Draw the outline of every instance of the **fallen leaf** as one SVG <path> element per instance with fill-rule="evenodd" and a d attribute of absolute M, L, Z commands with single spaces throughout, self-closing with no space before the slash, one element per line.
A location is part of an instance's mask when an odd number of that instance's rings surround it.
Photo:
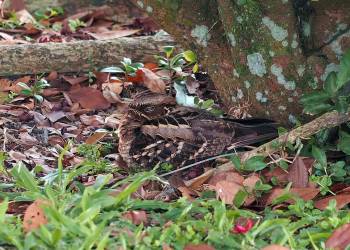
<path fill-rule="evenodd" d="M 183 250 L 214 250 L 216 249 L 211 246 L 206 244 L 189 244 L 185 246 Z"/>
<path fill-rule="evenodd" d="M 10 41 L 14 40 L 13 36 L 10 35 L 6 33 L 0 32 L 0 37 L 8 41 Z"/>
<path fill-rule="evenodd" d="M 230 182 L 234 182 L 242 186 L 244 179 L 245 178 L 238 173 L 232 170 L 228 170 L 230 171 L 218 171 L 209 179 L 208 184 L 214 186 L 219 182 L 223 180 L 226 180 Z"/>
<path fill-rule="evenodd" d="M 289 250 L 289 248 L 275 244 L 273 244 L 268 246 L 267 246 L 261 249 L 262 250 Z"/>
<path fill-rule="evenodd" d="M 254 189 L 256 184 L 260 179 L 258 175 L 256 174 L 252 174 L 252 175 L 243 180 L 243 186 L 247 188 L 245 189 L 249 192 L 252 192 Z"/>
<path fill-rule="evenodd" d="M 149 89 L 151 91 L 157 93 L 165 93 L 166 88 L 166 84 L 165 83 L 160 77 L 150 70 L 146 68 L 141 68 L 137 70 L 137 75 L 139 75 L 142 77 L 143 85 Z"/>
<path fill-rule="evenodd" d="M 263 170 L 262 174 L 266 179 L 266 181 L 270 182 L 272 178 L 273 177 L 277 179 L 279 183 L 284 184 L 284 183 L 288 183 L 288 172 L 279 167 L 277 167 L 272 170 L 271 170 L 267 168 Z"/>
<path fill-rule="evenodd" d="M 322 210 L 326 209 L 326 208 L 331 200 L 336 200 L 336 208 L 339 209 L 343 208 L 346 205 L 350 203 L 350 194 L 338 194 L 334 196 L 332 196 L 315 201 L 314 206 L 319 209 Z"/>
<path fill-rule="evenodd" d="M 64 80 L 72 85 L 77 85 L 77 84 L 85 82 L 87 79 L 88 81 L 88 77 L 84 76 L 78 77 L 65 76 L 62 76 L 62 77 Z"/>
<path fill-rule="evenodd" d="M 210 178 L 211 178 L 215 171 L 215 169 L 211 169 L 207 171 L 206 171 L 201 175 L 197 177 L 187 181 L 185 181 L 185 184 L 186 186 L 196 190 L 202 185 Z"/>
<path fill-rule="evenodd" d="M 128 212 L 124 213 L 122 217 L 128 220 L 132 221 L 133 224 L 138 225 L 143 224 L 141 223 L 146 224 L 148 219 L 145 211 L 126 211 Z"/>
<path fill-rule="evenodd" d="M 37 139 L 29 134 L 28 132 L 21 132 L 19 136 L 20 138 L 20 142 L 25 145 L 31 146 L 36 145 L 39 143 Z"/>
<path fill-rule="evenodd" d="M 86 139 L 85 143 L 88 144 L 95 144 L 102 139 L 109 133 L 106 132 L 95 132 L 95 133 Z"/>
<path fill-rule="evenodd" d="M 22 9 L 16 12 L 16 16 L 20 22 L 26 24 L 30 23 L 34 23 L 35 21 L 34 17 L 25 9 Z"/>
<path fill-rule="evenodd" d="M 288 181 L 293 183 L 292 186 L 298 188 L 304 188 L 308 186 L 308 180 L 309 178 L 308 169 L 307 169 L 303 160 L 301 157 L 296 157 L 296 158 L 293 163 L 289 166 L 288 177 Z"/>
<path fill-rule="evenodd" d="M 319 190 L 318 188 L 308 187 L 306 188 L 291 188 L 289 191 L 289 193 L 295 194 L 297 196 L 302 199 L 306 201 L 309 200 L 311 200 L 316 197 L 319 192 Z M 275 188 L 266 196 L 264 204 L 267 205 L 271 205 L 274 200 L 282 195 L 286 193 L 285 189 L 279 188 Z M 294 200 L 289 200 L 285 202 L 288 203 L 294 203 Z"/>
<path fill-rule="evenodd" d="M 226 204 L 233 204 L 234 199 L 236 195 L 242 188 L 243 187 L 235 182 L 232 182 L 224 180 L 225 181 L 220 181 L 215 185 L 215 189 L 217 194 L 217 198 L 219 198 Z"/>
<path fill-rule="evenodd" d="M 90 116 L 84 114 L 80 116 L 80 119 L 83 124 L 88 126 L 99 127 L 104 124 L 104 119 L 100 116 L 96 115 Z"/>
<path fill-rule="evenodd" d="M 327 240 L 325 244 L 325 245 L 327 249 L 342 250 L 346 249 L 350 244 L 350 225 L 349 223 L 342 226 L 335 230 Z"/>
<path fill-rule="evenodd" d="M 101 110 L 106 109 L 110 107 L 110 103 L 105 99 L 101 91 L 88 87 L 82 87 L 80 88 L 75 88 L 69 91 L 68 94 L 72 101 L 74 102 L 78 102 L 83 108 L 95 110 Z"/>
<path fill-rule="evenodd" d="M 192 189 L 188 187 L 184 186 L 181 186 L 177 188 L 181 193 L 183 197 L 186 197 L 189 201 L 194 200 L 194 197 L 198 197 L 200 195 Z"/>
<path fill-rule="evenodd" d="M 31 204 L 26 210 L 24 214 L 23 223 L 23 228 L 25 233 L 27 233 L 38 228 L 42 225 L 44 225 L 48 222 L 46 217 L 42 208 L 43 205 L 47 205 L 49 203 L 46 201 L 41 200 L 37 200 Z"/>
<path fill-rule="evenodd" d="M 98 33 L 88 32 L 88 34 L 97 40 L 102 40 L 115 39 L 117 38 L 129 36 L 135 34 L 141 30 L 139 29 L 133 29 L 129 30 L 115 30 L 103 32 Z"/>

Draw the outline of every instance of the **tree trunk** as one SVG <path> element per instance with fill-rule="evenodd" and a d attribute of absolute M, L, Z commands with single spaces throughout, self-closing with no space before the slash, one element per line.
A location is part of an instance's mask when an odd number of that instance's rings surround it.
<path fill-rule="evenodd" d="M 247 107 L 252 115 L 269 117 L 283 123 L 295 123 L 297 118 L 301 118 L 301 107 L 298 102 L 300 95 L 306 91 L 320 87 L 329 71 L 336 70 L 339 58 L 345 49 L 350 47 L 349 17 L 350 1 L 335 0 L 331 2 L 324 0 L 310 3 L 306 0 L 202 0 L 198 1 L 188 0 L 130 0 L 136 5 L 147 12 L 185 48 L 195 50 L 200 58 L 201 63 L 206 67 L 227 107 Z"/>

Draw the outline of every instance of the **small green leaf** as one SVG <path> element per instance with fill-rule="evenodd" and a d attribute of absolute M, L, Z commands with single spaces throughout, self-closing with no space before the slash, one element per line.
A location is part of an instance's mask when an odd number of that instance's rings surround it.
<path fill-rule="evenodd" d="M 30 90 L 30 88 L 27 84 L 22 82 L 18 82 L 17 85 L 24 89 L 29 90 Z"/>
<path fill-rule="evenodd" d="M 236 155 L 235 155 L 230 158 L 232 159 L 230 159 L 236 169 L 240 170 L 242 166 L 242 164 L 240 158 Z"/>
<path fill-rule="evenodd" d="M 244 164 L 244 165 L 243 169 L 247 171 L 259 171 L 265 168 L 267 165 L 264 161 L 264 157 L 262 156 L 255 156 L 247 160 Z"/>
<path fill-rule="evenodd" d="M 124 73 L 125 71 L 119 67 L 106 67 L 108 68 L 104 68 L 100 71 L 102 72 L 109 73 Z"/>
<path fill-rule="evenodd" d="M 272 186 L 267 184 L 265 184 L 260 180 L 261 181 L 257 181 L 255 185 L 255 188 L 253 188 L 257 191 L 268 191 L 272 189 Z"/>
<path fill-rule="evenodd" d="M 32 96 L 33 93 L 31 89 L 23 89 L 22 91 L 21 89 L 21 94 L 25 95 L 26 96 Z"/>
<path fill-rule="evenodd" d="M 197 73 L 199 69 L 199 66 L 197 62 L 193 67 L 192 70 L 193 73 Z"/>
<path fill-rule="evenodd" d="M 44 98 L 40 95 L 35 94 L 33 95 L 36 100 L 40 103 L 43 102 Z"/>
<path fill-rule="evenodd" d="M 300 103 L 304 104 L 302 105 L 306 105 L 310 104 L 311 105 L 317 103 L 322 103 L 328 100 L 329 100 L 330 97 L 328 93 L 324 91 L 313 91 L 312 93 L 304 94 L 300 99 Z"/>
<path fill-rule="evenodd" d="M 248 196 L 248 193 L 247 192 L 243 190 L 239 190 L 235 196 L 234 199 L 233 204 L 237 207 L 239 207 L 243 205 L 245 201 Z"/>
<path fill-rule="evenodd" d="M 169 57 L 171 56 L 173 52 L 175 47 L 173 46 L 165 46 L 164 45 L 163 50 L 165 53 L 167 58 L 171 58 Z"/>
<path fill-rule="evenodd" d="M 338 89 L 337 84 L 337 76 L 336 72 L 331 72 L 327 77 L 326 82 L 325 80 L 324 88 L 330 96 L 334 96 Z"/>
<path fill-rule="evenodd" d="M 206 109 L 211 108 L 214 104 L 214 100 L 210 99 L 209 100 L 205 100 L 202 104 L 201 108 Z"/>
<path fill-rule="evenodd" d="M 183 51 L 183 55 L 185 59 L 185 60 L 191 63 L 193 63 L 197 61 L 197 59 L 196 55 L 193 51 L 189 50 L 184 52 Z"/>
<path fill-rule="evenodd" d="M 312 154 L 313 156 L 316 160 L 318 162 L 323 166 L 327 166 L 327 159 L 325 151 L 321 149 L 314 145 L 312 147 Z"/>
<path fill-rule="evenodd" d="M 305 113 L 313 115 L 319 114 L 325 112 L 332 110 L 333 106 L 331 104 L 323 103 L 318 103 L 320 104 L 309 105 L 305 105 L 304 110 Z"/>

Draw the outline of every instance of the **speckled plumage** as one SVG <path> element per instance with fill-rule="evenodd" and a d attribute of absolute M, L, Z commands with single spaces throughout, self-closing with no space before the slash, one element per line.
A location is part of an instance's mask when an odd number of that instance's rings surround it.
<path fill-rule="evenodd" d="M 138 166 L 146 168 L 151 168 L 160 162 L 167 162 L 172 164 L 177 167 L 224 153 L 243 146 L 250 145 L 273 137 L 277 134 L 274 124 L 269 121 L 263 120 L 241 120 L 226 118 L 219 118 L 204 110 L 176 105 L 175 99 L 169 96 L 147 92 L 136 96 L 133 102 L 129 105 L 129 109 L 121 121 L 119 129 L 119 153 L 129 166 Z"/>

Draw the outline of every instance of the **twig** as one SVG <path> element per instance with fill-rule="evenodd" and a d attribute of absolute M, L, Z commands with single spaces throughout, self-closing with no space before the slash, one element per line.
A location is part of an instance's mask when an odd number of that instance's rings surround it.
<path fill-rule="evenodd" d="M 324 129 L 335 127 L 350 120 L 350 114 L 341 114 L 336 111 L 332 111 L 322 115 L 314 120 L 287 133 L 269 142 L 264 144 L 253 150 L 247 152 L 242 155 L 242 162 L 254 156 L 258 155 L 262 155 L 267 156 L 277 151 L 281 148 L 278 146 L 287 142 L 293 143 L 299 138 L 307 138 L 311 136 Z"/>

